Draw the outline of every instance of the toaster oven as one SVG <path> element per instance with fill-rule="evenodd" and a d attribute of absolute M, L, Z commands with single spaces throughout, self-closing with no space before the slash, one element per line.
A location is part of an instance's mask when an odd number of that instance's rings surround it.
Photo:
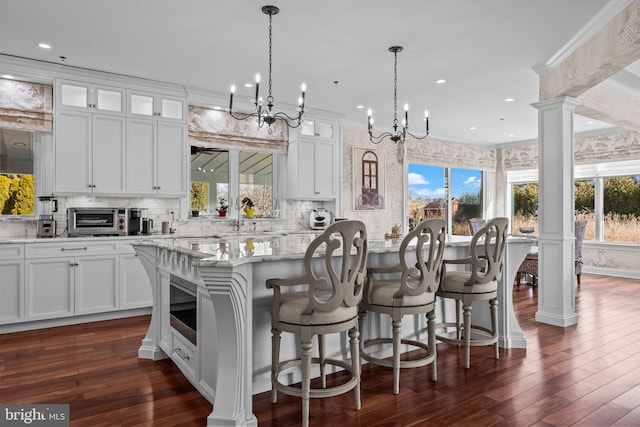
<path fill-rule="evenodd" d="M 88 236 L 115 235 L 127 235 L 128 228 L 127 223 L 127 208 L 84 208 L 67 208 L 67 233 L 68 237 Z"/>

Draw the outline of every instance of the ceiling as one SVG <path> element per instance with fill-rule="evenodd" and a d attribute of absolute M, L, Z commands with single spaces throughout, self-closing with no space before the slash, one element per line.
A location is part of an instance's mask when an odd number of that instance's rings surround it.
<path fill-rule="evenodd" d="M 405 48 L 398 56 L 398 108 L 400 115 L 405 101 L 411 108 L 409 119 L 415 131 L 420 130 L 422 111 L 429 109 L 431 133 L 436 137 L 481 144 L 493 144 L 532 140 L 537 137 L 537 111 L 529 104 L 538 101 L 538 77 L 532 67 L 545 63 L 607 4 L 608 0 L 468 0 L 446 1 L 424 0 L 327 0 L 314 2 L 297 0 L 190 0 L 186 3 L 173 0 L 135 1 L 60 0 L 52 1 L 30 0 L 4 1 L 0 21 L 0 53 L 184 85 L 190 94 L 205 91 L 226 100 L 230 84 L 237 84 L 236 106 L 249 99 L 254 90 L 242 87 L 259 71 L 262 75 L 261 94 L 266 97 L 268 17 L 261 12 L 262 5 L 275 4 L 281 12 L 273 17 L 273 92 L 276 106 L 296 103 L 302 81 L 307 85 L 306 106 L 312 109 L 339 113 L 347 122 L 366 127 L 366 109 L 372 107 L 377 129 L 390 127 L 393 119 L 393 55 L 387 49 L 394 44 Z M 603 124 L 586 125 L 586 120 L 576 119 L 576 131 Z M 38 48 L 39 41 L 53 45 L 48 51 Z M 446 79 L 446 83 L 438 85 L 436 79 Z"/>

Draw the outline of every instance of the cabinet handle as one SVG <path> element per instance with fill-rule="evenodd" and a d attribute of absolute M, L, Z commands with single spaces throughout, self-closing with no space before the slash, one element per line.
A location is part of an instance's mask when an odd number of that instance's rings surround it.
<path fill-rule="evenodd" d="M 61 248 L 61 251 L 75 251 L 88 250 L 88 247 L 80 247 L 76 248 Z"/>
<path fill-rule="evenodd" d="M 189 355 L 185 354 L 182 350 L 182 349 L 178 347 L 174 351 L 180 358 L 184 360 L 184 359 L 188 360 L 190 359 Z"/>
<path fill-rule="evenodd" d="M 78 263 L 70 263 L 71 268 L 72 267 L 75 267 L 79 265 Z"/>

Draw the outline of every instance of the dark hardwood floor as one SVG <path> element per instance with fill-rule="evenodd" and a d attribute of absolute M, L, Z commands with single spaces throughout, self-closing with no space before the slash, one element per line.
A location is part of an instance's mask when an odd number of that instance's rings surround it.
<path fill-rule="evenodd" d="M 640 426 L 640 280 L 584 274 L 576 296 L 579 325 L 561 328 L 534 322 L 537 305 L 537 289 L 522 284 L 513 291 L 517 314 L 528 341 L 528 349 L 501 350 L 500 360 L 494 360 L 489 347 L 472 348 L 470 370 L 463 369 L 462 349 L 444 344 L 438 345 L 438 382 L 430 382 L 430 367 L 402 370 L 399 396 L 392 395 L 392 374 L 390 369 L 364 365 L 362 381 L 362 410 L 354 411 L 352 393 L 337 397 L 311 400 L 311 426 L 490 426 Z M 0 403 L 70 403 L 72 426 L 204 426 L 211 407 L 170 362 L 137 359 L 137 350 L 146 331 L 149 317 L 133 318 L 10 334 L 0 335 Z M 254 411 L 261 426 L 291 426 L 300 424 L 300 399 L 281 395 L 277 404 L 271 405 L 268 392 L 254 396 Z"/>

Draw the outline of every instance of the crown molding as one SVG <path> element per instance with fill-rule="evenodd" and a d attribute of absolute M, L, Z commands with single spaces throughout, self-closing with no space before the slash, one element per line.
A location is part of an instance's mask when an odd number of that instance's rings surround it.
<path fill-rule="evenodd" d="M 533 69 L 538 75 L 543 74 L 553 69 L 573 53 L 592 36 L 603 28 L 612 19 L 635 0 L 611 0 L 595 15 L 563 46 L 550 57 L 545 63 L 534 66 Z"/>

